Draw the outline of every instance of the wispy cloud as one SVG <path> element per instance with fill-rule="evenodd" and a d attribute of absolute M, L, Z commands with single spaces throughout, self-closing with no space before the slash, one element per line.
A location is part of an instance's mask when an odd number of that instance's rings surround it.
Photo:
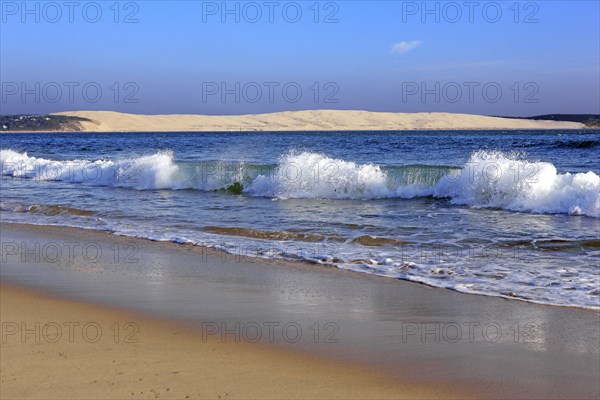
<path fill-rule="evenodd" d="M 422 44 L 422 42 L 418 40 L 414 40 L 416 41 L 408 41 L 410 42 L 404 41 L 393 44 L 390 48 L 391 53 L 393 54 L 397 54 L 401 55 L 405 54 L 414 49 L 418 47 Z"/>

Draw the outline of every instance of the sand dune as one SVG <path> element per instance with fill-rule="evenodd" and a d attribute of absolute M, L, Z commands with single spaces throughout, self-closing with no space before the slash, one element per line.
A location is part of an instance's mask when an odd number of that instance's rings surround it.
<path fill-rule="evenodd" d="M 341 110 L 310 110 L 308 111 L 294 111 L 265 114 L 225 116 L 191 115 L 147 115 L 129 114 L 106 111 L 83 111 L 57 113 L 61 115 L 76 116 L 87 118 L 94 122 L 82 122 L 84 131 L 108 132 L 113 131 L 238 131 L 317 131 L 340 130 L 399 130 L 492 129 L 581 129 L 586 127 L 582 124 L 570 122 L 540 121 L 503 118 L 464 114 L 440 113 L 393 113 Z"/>

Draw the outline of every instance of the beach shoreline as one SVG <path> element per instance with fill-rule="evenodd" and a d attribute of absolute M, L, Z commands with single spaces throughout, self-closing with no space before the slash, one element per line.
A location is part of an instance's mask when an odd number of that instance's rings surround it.
<path fill-rule="evenodd" d="M 252 263 L 280 264 L 290 268 L 316 268 L 322 271 L 337 271 L 355 276 L 359 279 L 366 277 L 391 281 L 403 284 L 423 286 L 429 288 L 459 293 L 466 296 L 481 297 L 520 302 L 545 307 L 555 307 L 593 312 L 598 313 L 600 319 L 600 305 L 592 307 L 564 304 L 551 303 L 517 296 L 505 295 L 490 293 L 463 291 L 448 287 L 437 286 L 429 283 L 378 274 L 367 274 L 362 271 L 338 267 L 325 261 L 320 262 L 309 259 L 297 258 L 262 257 L 246 254 L 240 255 L 200 243 L 184 242 L 168 240 L 160 240 L 142 236 L 132 236 L 125 234 L 116 233 L 110 230 L 103 230 L 96 228 L 84 228 L 79 226 L 59 225 L 51 225 L 17 222 L 2 222 L 3 226 L 37 230 L 51 229 L 55 228 L 61 230 L 76 232 L 80 230 L 92 234 L 108 235 L 121 238 L 145 241 L 170 246 L 177 248 L 198 250 L 203 258 L 208 254 L 223 259 L 232 258 L 237 264 L 238 260 L 248 260 Z"/>
<path fill-rule="evenodd" d="M 278 351 L 291 351 L 325 358 L 351 366 L 359 365 L 415 389 L 431 386 L 436 394 L 441 389 L 445 397 L 529 398 L 534 397 L 595 398 L 600 392 L 597 382 L 598 334 L 600 314 L 594 311 L 532 304 L 516 301 L 465 294 L 427 286 L 303 263 L 228 258 L 218 251 L 193 246 L 116 236 L 109 233 L 70 228 L 19 225 L 2 223 L 3 258 L 2 283 L 22 285 L 73 301 L 128 310 L 161 319 L 182 321 L 198 332 L 239 324 L 243 327 L 273 321 L 283 324 L 297 324 L 306 334 L 298 343 L 278 339 L 263 344 Z M 110 254 L 115 245 L 136 245 L 139 259 L 134 265 L 112 260 L 91 265 L 80 260 L 50 263 L 43 259 L 33 261 L 12 248 L 8 255 L 6 245 L 24 243 L 32 250 L 39 244 L 63 245 L 76 242 L 84 247 L 92 243 Z M 501 327 L 503 337 L 478 337 L 478 331 L 455 342 L 448 328 L 471 326 Z M 335 324 L 338 342 L 308 341 L 310 329 L 317 321 L 321 329 L 327 322 Z M 222 339 L 224 329 L 211 335 L 211 339 Z M 443 334 L 426 331 L 437 324 Z M 384 393 L 366 397 L 385 397 Z M 460 395 L 452 396 L 453 390 L 460 391 Z M 423 330 L 416 334 L 408 328 Z"/>

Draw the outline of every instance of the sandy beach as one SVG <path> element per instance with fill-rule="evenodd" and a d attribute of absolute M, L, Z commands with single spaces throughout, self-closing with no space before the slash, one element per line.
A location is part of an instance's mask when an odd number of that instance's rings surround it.
<path fill-rule="evenodd" d="M 176 321 L 162 321 L 104 307 L 62 300 L 28 289 L 2 284 L 0 292 L 3 335 L 0 361 L 1 373 L 0 397 L 4 399 L 28 398 L 43 399 L 119 399 L 166 398 L 177 399 L 296 398 L 301 399 L 358 398 L 459 398 L 459 392 L 451 393 L 392 380 L 389 376 L 370 372 L 366 368 L 257 345 L 222 341 L 212 338 L 204 339 L 200 333 Z"/>
<path fill-rule="evenodd" d="M 597 398 L 600 392 L 598 373 L 600 315 L 596 311 L 541 305 L 462 293 L 298 262 L 273 261 L 236 257 L 200 247 L 116 236 L 108 233 L 68 228 L 2 224 L 2 398 L 23 398 L 225 398 Z M 78 330 L 91 323 L 101 326 L 103 334 L 95 344 L 81 339 L 82 331 L 76 330 L 73 344 L 64 338 L 53 344 L 55 324 L 74 323 Z M 63 249 L 93 248 L 103 256 L 92 263 L 78 251 L 63 253 Z M 245 328 L 268 325 L 274 326 L 273 340 L 265 333 L 259 340 Z M 40 344 L 32 343 L 36 334 L 21 336 L 21 323 L 30 329 L 40 322 Z M 136 248 L 134 259 L 115 256 L 114 248 Z M 124 340 L 133 329 L 128 322 L 138 327 L 134 343 Z M 120 339 L 115 344 L 113 324 L 120 323 Z M 282 335 L 279 327 L 290 325 L 294 330 Z M 87 337 L 96 338 L 95 328 L 89 328 Z M 315 341 L 315 323 L 319 323 L 319 335 Z M 70 378 L 70 385 L 58 384 Z"/>
<path fill-rule="evenodd" d="M 56 113 L 62 115 L 80 117 L 89 119 L 93 122 L 81 122 L 82 130 L 88 132 L 146 132 L 243 131 L 373 131 L 399 130 L 472 130 L 521 129 L 584 129 L 584 125 L 579 123 L 502 118 L 477 115 L 445 113 L 396 113 L 343 110 L 309 110 L 307 111 L 291 111 L 266 114 L 221 116 L 201 115 L 147 115 L 129 114 L 107 111 L 82 111 Z"/>

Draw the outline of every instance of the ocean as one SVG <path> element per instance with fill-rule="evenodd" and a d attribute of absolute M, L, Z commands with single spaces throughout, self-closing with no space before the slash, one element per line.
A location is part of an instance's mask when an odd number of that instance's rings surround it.
<path fill-rule="evenodd" d="M 462 292 L 564 306 L 600 309 L 600 130 L 551 131 L 264 132 L 204 133 L 62 133 L 1 134 L 0 153 L 1 172 L 0 219 L 5 222 L 66 226 L 109 231 L 121 235 L 219 248 L 234 257 L 257 257 L 271 261 L 281 259 L 302 260 L 325 266 L 417 282 Z"/>

